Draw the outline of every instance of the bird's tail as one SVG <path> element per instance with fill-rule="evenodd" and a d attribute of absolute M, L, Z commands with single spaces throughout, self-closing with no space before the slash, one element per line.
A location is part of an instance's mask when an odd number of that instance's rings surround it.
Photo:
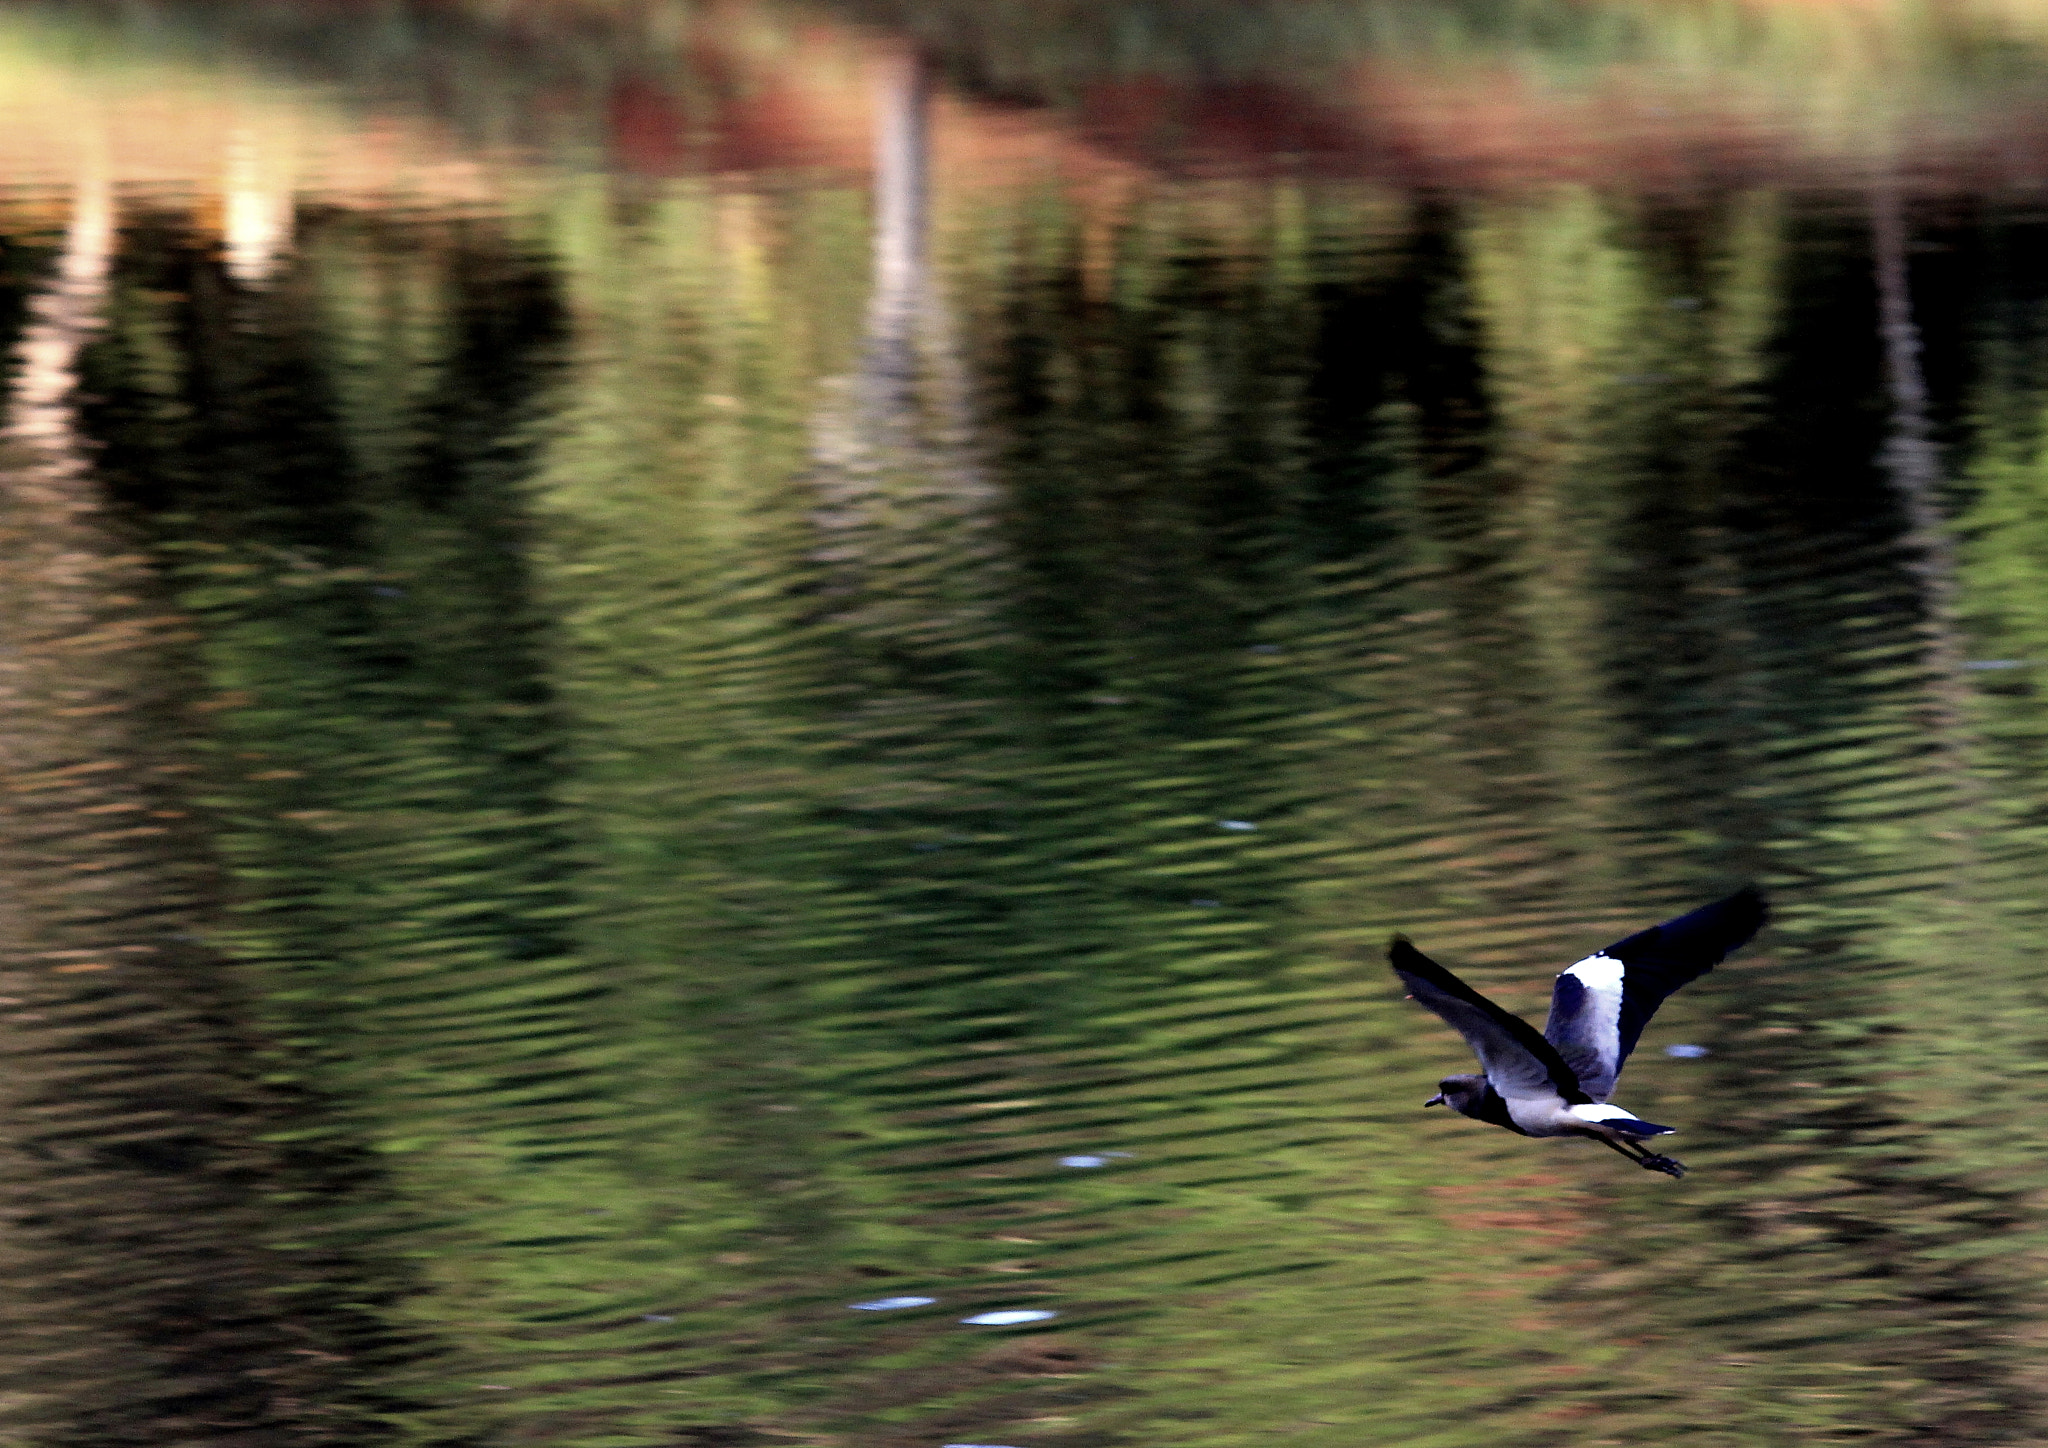
<path fill-rule="evenodd" d="M 1625 1118 L 1610 1118 L 1599 1123 L 1604 1127 L 1638 1138 L 1672 1133 L 1677 1129 L 1630 1117 Z"/>

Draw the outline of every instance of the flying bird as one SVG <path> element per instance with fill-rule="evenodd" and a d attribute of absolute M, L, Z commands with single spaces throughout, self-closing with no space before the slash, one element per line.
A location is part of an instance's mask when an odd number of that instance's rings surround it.
<path fill-rule="evenodd" d="M 1413 997 L 1458 1031 L 1479 1058 L 1484 1073 L 1447 1076 L 1426 1106 L 1445 1105 L 1463 1115 L 1530 1137 L 1586 1136 L 1600 1141 L 1644 1167 L 1676 1177 L 1685 1175 L 1683 1163 L 1648 1150 L 1641 1141 L 1674 1130 L 1642 1120 L 1609 1100 L 1622 1067 L 1661 1002 L 1750 940 L 1769 915 L 1762 892 L 1750 888 L 1628 937 L 1573 964 L 1556 978 L 1548 1020 L 1543 1032 L 1488 999 L 1397 934 L 1389 947 L 1390 963 Z"/>

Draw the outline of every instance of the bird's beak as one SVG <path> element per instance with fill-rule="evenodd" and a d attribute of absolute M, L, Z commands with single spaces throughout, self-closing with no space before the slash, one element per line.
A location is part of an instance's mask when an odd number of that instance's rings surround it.
<path fill-rule="evenodd" d="M 1423 1103 L 1424 1108 L 1446 1104 L 1445 1098 L 1443 1094 L 1439 1093 Z"/>

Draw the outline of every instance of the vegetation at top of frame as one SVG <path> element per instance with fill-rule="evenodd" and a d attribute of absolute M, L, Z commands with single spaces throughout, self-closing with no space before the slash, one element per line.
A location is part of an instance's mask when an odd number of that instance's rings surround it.
<path fill-rule="evenodd" d="M 1244 5 L 1215 0 L 1134 0 L 1102 5 L 886 0 L 700 6 L 682 3 L 407 4 L 374 8 L 317 0 L 252 7 L 192 0 L 50 6 L 22 0 L 8 9 L 80 44 L 128 37 L 139 53 L 212 64 L 224 47 L 261 71 L 348 84 L 349 93 L 452 117 L 479 144 L 577 150 L 623 146 L 628 164 L 700 169 L 724 132 L 746 129 L 749 94 L 793 79 L 818 96 L 847 89 L 860 29 L 822 46 L 813 20 L 834 16 L 866 22 L 865 35 L 910 37 L 970 95 L 1059 106 L 1098 106 L 1128 82 L 1181 93 L 1125 96 L 1137 112 L 1094 114 L 1094 123 L 1148 125 L 1169 143 L 1183 125 L 1173 108 L 1228 97 L 1248 116 L 1311 108 L 1337 129 L 1369 123 L 1390 104 L 1381 82 L 1396 77 L 1448 95 L 1500 99 L 1505 87 L 1539 100 L 1603 94 L 1628 77 L 1627 105 L 1665 108 L 1636 116 L 1649 132 L 1730 108 L 1765 119 L 1808 149 L 1888 154 L 1902 146 L 1961 146 L 1980 136 L 2036 133 L 2044 33 L 2037 9 L 1995 2 L 1824 6 L 1746 0 L 1282 0 Z M 1314 148 L 1314 134 L 1273 145 Z"/>

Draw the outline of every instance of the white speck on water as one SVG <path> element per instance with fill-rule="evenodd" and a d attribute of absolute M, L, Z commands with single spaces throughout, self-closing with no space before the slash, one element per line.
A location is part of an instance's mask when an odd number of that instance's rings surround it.
<path fill-rule="evenodd" d="M 2015 669 L 2028 666 L 2032 661 L 2015 659 L 1991 659 L 1985 660 L 1966 661 L 1961 665 L 1965 670 L 1982 671 Z"/>
<path fill-rule="evenodd" d="M 1701 1045 L 1691 1044 L 1675 1044 L 1664 1047 L 1667 1056 L 1683 1059 L 1693 1059 L 1707 1057 L 1710 1053 L 1709 1048 Z"/>
<path fill-rule="evenodd" d="M 642 1319 L 647 1322 L 666 1323 L 676 1320 L 672 1315 L 656 1314 L 643 1314 Z"/>
<path fill-rule="evenodd" d="M 897 1296 L 849 1304 L 850 1310 L 871 1311 L 889 1311 L 931 1305 L 938 1299 L 925 1296 Z"/>
<path fill-rule="evenodd" d="M 483 1390 L 502 1391 L 507 1391 L 511 1390 L 510 1385 L 488 1384 L 479 1384 L 479 1388 Z"/>
<path fill-rule="evenodd" d="M 1226 830 L 1237 831 L 1252 831 L 1258 828 L 1256 824 L 1240 820 L 1225 819 L 1217 822 L 1220 827 Z"/>
<path fill-rule="evenodd" d="M 1202 908 L 1219 908 L 1221 904 L 1219 900 L 1204 898 L 1200 898 L 1189 901 L 1192 906 Z"/>
<path fill-rule="evenodd" d="M 1107 1158 L 1099 1155 L 1078 1154 L 1063 1157 L 1058 1160 L 1060 1164 L 1067 1167 L 1080 1169 L 1097 1168 L 1108 1164 Z"/>
<path fill-rule="evenodd" d="M 980 1313 L 959 1320 L 964 1324 L 1002 1326 L 1049 1320 L 1057 1316 L 1056 1311 L 1043 1309 L 1010 1309 Z"/>

